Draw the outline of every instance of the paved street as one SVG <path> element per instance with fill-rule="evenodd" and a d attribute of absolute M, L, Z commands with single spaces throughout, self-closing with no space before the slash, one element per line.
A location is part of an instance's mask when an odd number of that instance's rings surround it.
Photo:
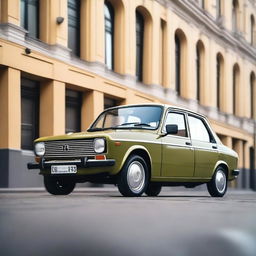
<path fill-rule="evenodd" d="M 124 256 L 139 255 L 158 255 L 191 256 L 195 255 L 256 256 L 256 193 L 248 191 L 229 191 L 225 197 L 221 199 L 210 198 L 206 191 L 180 190 L 173 190 L 166 188 L 156 199 L 144 196 L 140 198 L 125 198 L 120 196 L 116 189 L 108 188 L 94 188 L 92 189 L 77 189 L 73 194 L 66 196 L 52 196 L 41 190 L 33 191 L 0 192 L 0 255 L 4 256 L 15 255 L 37 256 L 44 255 L 120 255 Z"/>

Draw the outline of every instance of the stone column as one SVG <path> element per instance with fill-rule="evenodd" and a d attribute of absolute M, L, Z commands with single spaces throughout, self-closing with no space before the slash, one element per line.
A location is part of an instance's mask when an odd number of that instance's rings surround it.
<path fill-rule="evenodd" d="M 88 92 L 85 92 L 83 95 L 81 115 L 81 127 L 82 131 L 87 130 L 92 123 L 101 112 L 103 111 L 104 107 L 104 95 L 102 92 L 96 91 L 92 91 Z"/>
<path fill-rule="evenodd" d="M 1 108 L 0 115 L 0 148 L 20 149 L 21 145 L 21 100 L 20 77 L 20 71 L 12 68 L 5 68 L 0 70 L 0 110 Z"/>
<path fill-rule="evenodd" d="M 56 135 L 65 133 L 65 83 L 52 80 L 41 83 L 40 94 L 40 136 L 45 136 Z"/>

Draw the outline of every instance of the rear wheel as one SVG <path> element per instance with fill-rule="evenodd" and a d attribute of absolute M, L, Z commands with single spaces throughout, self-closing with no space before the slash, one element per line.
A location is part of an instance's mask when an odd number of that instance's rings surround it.
<path fill-rule="evenodd" d="M 222 197 L 225 195 L 227 188 L 227 177 L 226 172 L 223 167 L 218 167 L 213 176 L 210 182 L 207 183 L 207 187 L 209 194 L 213 197 Z"/>
<path fill-rule="evenodd" d="M 67 195 L 71 193 L 74 190 L 75 186 L 76 183 L 66 177 L 54 177 L 45 175 L 44 178 L 44 184 L 47 191 L 48 192 L 53 195 Z"/>
<path fill-rule="evenodd" d="M 141 157 L 137 155 L 131 155 L 127 160 L 123 167 L 119 177 L 118 186 L 119 191 L 123 196 L 130 197 L 141 196 L 144 192 L 147 186 L 148 182 L 148 167 L 144 159 Z"/>
<path fill-rule="evenodd" d="M 150 183 L 147 188 L 145 192 L 147 196 L 149 196 L 154 197 L 159 195 L 161 191 L 161 187 L 162 189 L 161 185 L 153 183 Z"/>

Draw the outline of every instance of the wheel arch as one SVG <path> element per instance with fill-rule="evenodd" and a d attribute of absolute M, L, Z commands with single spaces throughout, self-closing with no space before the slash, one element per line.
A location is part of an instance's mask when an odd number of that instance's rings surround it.
<path fill-rule="evenodd" d="M 218 161 L 216 164 L 212 173 L 212 177 L 213 176 L 218 167 L 222 167 L 225 171 L 227 176 L 227 180 L 229 176 L 229 168 L 228 164 L 224 161 Z"/>
<path fill-rule="evenodd" d="M 152 160 L 149 151 L 144 147 L 140 145 L 135 145 L 131 147 L 130 147 L 127 151 L 124 157 L 121 165 L 121 169 L 120 170 L 122 169 L 129 156 L 133 155 L 137 155 L 143 158 L 146 162 L 148 167 L 149 174 L 149 178 L 150 180 L 151 176 Z"/>

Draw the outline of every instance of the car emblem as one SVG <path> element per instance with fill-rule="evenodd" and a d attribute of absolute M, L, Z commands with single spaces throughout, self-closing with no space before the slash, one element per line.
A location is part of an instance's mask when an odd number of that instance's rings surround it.
<path fill-rule="evenodd" d="M 69 145 L 65 144 L 66 145 L 62 145 L 62 151 L 69 151 Z"/>

